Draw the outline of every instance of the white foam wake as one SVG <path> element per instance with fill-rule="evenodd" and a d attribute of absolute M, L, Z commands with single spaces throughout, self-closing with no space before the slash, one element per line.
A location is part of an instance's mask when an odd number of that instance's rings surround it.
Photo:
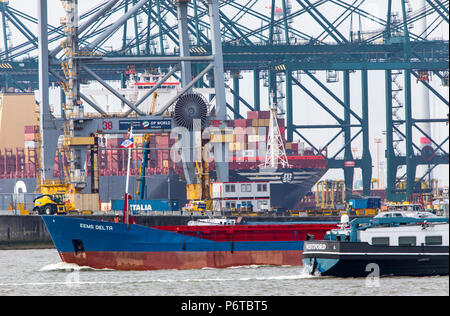
<path fill-rule="evenodd" d="M 95 269 L 91 267 L 85 266 L 80 266 L 76 264 L 71 263 L 59 262 L 60 263 L 46 265 L 39 270 L 41 272 L 56 272 L 60 271 L 63 272 L 84 271 L 108 271 L 111 269 Z"/>

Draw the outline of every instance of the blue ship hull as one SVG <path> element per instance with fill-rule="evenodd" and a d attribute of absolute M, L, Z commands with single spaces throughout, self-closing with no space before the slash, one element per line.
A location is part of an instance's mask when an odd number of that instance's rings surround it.
<path fill-rule="evenodd" d="M 220 268 L 244 265 L 302 265 L 301 255 L 303 247 L 303 240 L 283 241 L 216 241 L 203 238 L 185 235 L 171 231 L 132 224 L 127 226 L 123 223 L 107 222 L 68 217 L 54 216 L 41 216 L 63 261 L 99 269 L 138 270 L 171 269 L 196 269 L 206 267 Z M 210 232 L 215 229 L 209 226 Z"/>

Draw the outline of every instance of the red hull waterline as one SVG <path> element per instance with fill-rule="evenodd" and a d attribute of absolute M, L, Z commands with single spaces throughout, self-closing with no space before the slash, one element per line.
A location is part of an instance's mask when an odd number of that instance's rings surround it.
<path fill-rule="evenodd" d="M 236 252 L 226 251 L 188 252 L 184 251 L 180 252 L 92 252 L 87 251 L 77 254 L 73 252 L 60 252 L 59 254 L 63 262 L 76 264 L 80 266 L 87 266 L 97 269 L 132 270 L 151 270 L 174 269 L 179 270 L 209 268 L 225 268 L 238 266 L 259 265 L 288 266 L 302 266 L 302 252 L 297 250 L 295 251 L 285 251 L 272 250 L 270 251 L 240 251 Z"/>

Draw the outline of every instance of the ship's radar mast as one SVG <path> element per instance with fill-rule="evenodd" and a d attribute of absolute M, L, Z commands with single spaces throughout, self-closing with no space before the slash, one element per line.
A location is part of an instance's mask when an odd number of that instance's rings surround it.
<path fill-rule="evenodd" d="M 271 101 L 270 112 L 269 135 L 268 135 L 266 156 L 265 161 L 262 167 L 266 169 L 269 168 L 276 169 L 280 167 L 283 168 L 288 168 L 289 165 L 284 145 L 284 142 L 281 135 L 278 123 L 277 107 Z M 273 93 L 271 93 L 270 100 L 273 101 Z"/>

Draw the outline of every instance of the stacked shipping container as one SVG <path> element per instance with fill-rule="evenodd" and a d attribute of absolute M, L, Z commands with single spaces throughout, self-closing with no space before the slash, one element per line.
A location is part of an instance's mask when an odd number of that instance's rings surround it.
<path fill-rule="evenodd" d="M 239 119 L 228 122 L 228 127 L 232 128 L 235 133 L 234 142 L 229 144 L 230 158 L 230 169 L 251 169 L 258 168 L 259 165 L 264 162 L 266 151 L 269 132 L 270 118 L 271 114 L 270 111 L 249 111 L 247 115 L 247 119 Z M 289 162 L 294 168 L 326 168 L 327 164 L 326 160 L 323 156 L 315 154 L 312 149 L 305 149 L 302 143 L 296 142 L 288 142 L 284 141 L 284 145 Z M 285 140 L 285 134 L 286 130 L 284 119 L 278 119 L 278 125 L 282 139 Z"/>
<path fill-rule="evenodd" d="M 0 178 L 33 178 L 37 176 L 36 171 L 38 167 L 37 162 L 36 150 L 29 148 L 16 148 L 14 152 L 13 149 L 4 148 L 6 149 L 0 151 Z"/>
<path fill-rule="evenodd" d="M 246 119 L 240 119 L 229 121 L 228 126 L 234 129 L 236 133 L 235 143 L 230 144 L 229 150 L 235 152 L 235 153 L 244 150 L 249 150 L 256 149 L 264 151 L 266 147 L 266 142 L 269 134 L 270 116 L 270 111 L 249 111 Z M 287 155 L 301 155 L 304 149 L 303 147 L 300 147 L 298 142 L 285 142 L 285 147 Z M 285 140 L 285 134 L 286 128 L 284 119 L 278 119 L 278 125 L 282 139 Z"/>
<path fill-rule="evenodd" d="M 246 119 L 240 119 L 229 121 L 227 126 L 233 129 L 234 135 L 228 138 L 230 170 L 252 169 L 256 168 L 264 161 L 269 131 L 270 117 L 270 111 L 249 111 Z M 24 148 L 18 148 L 14 153 L 12 149 L 0 150 L 0 178 L 12 178 L 16 177 L 31 178 L 36 177 L 37 164 L 38 160 L 37 153 L 39 126 L 25 126 L 24 135 Z M 170 154 L 170 149 L 175 143 L 175 139 L 170 138 L 170 133 L 157 133 L 148 135 L 150 151 L 146 175 L 156 175 L 173 173 L 183 175 L 183 168 L 181 162 L 173 163 Z M 125 176 L 128 154 L 127 150 L 120 149 L 120 144 L 128 135 L 99 135 L 99 155 L 98 160 L 100 176 Z M 289 162 L 294 168 L 327 168 L 326 159 L 310 150 L 306 149 L 298 142 L 285 142 L 285 147 Z M 139 176 L 143 154 L 143 150 L 132 150 L 132 161 L 130 173 L 133 176 Z M 68 166 L 68 159 L 62 150 L 59 155 L 56 155 L 54 167 L 54 177 L 61 178 L 60 168 Z M 143 135 L 134 136 L 135 148 L 143 148 L 145 141 Z M 285 139 L 285 119 L 277 119 L 282 138 Z M 88 153 L 87 162 L 87 172 L 90 176 L 90 159 Z M 59 156 L 63 159 L 62 163 L 59 162 Z M 214 170 L 213 162 L 210 169 Z"/>
<path fill-rule="evenodd" d="M 37 176 L 36 171 L 38 167 L 36 134 L 39 130 L 34 126 L 25 126 L 24 131 L 24 142 L 25 148 L 8 148 L 0 149 L 0 178 L 32 178 Z"/>

